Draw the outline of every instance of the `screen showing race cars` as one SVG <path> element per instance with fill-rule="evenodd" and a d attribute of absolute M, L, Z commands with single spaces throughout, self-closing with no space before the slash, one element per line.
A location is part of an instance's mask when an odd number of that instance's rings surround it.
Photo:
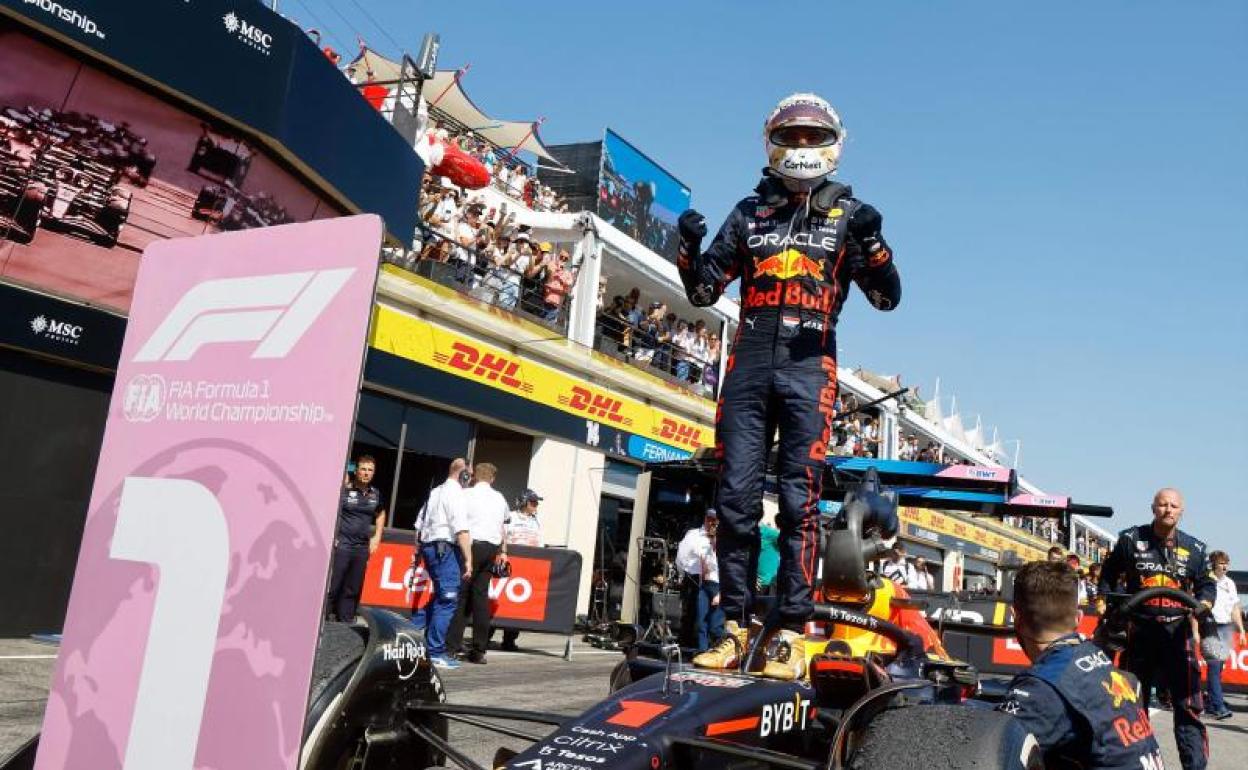
<path fill-rule="evenodd" d="M 11 22 L 0 19 L 0 278 L 121 311 L 127 311 L 142 250 L 155 240 L 338 216 L 338 209 L 260 151 L 256 145 L 220 123 L 203 119 L 35 38 Z"/>
<path fill-rule="evenodd" d="M 688 188 L 611 130 L 607 128 L 602 147 L 602 164 L 599 178 L 597 212 L 600 217 L 648 248 L 671 261 L 675 261 L 677 246 L 676 222 L 678 216 L 690 207 L 691 193 Z"/>

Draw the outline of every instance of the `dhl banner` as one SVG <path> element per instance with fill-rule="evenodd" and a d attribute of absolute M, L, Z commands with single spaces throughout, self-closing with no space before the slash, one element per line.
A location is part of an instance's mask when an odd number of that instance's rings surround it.
<path fill-rule="evenodd" d="M 493 577 L 488 591 L 494 613 L 492 625 L 503 628 L 561 633 L 571 633 L 574 626 L 582 558 L 578 552 L 565 549 L 509 546 L 512 575 L 504 578 Z M 410 530 L 387 529 L 377 550 L 369 557 L 361 599 L 362 604 L 408 613 L 424 608 L 431 598 L 431 583 L 422 565 L 413 568 L 414 536 Z"/>
<path fill-rule="evenodd" d="M 586 381 L 577 377 L 429 321 L 383 306 L 377 306 L 369 345 L 377 349 L 492 388 L 689 452 L 713 442 L 713 429 Z"/>
<path fill-rule="evenodd" d="M 972 554 L 994 561 L 998 559 L 1003 551 L 1014 550 L 1023 561 L 1042 560 L 1046 558 L 1046 551 L 950 515 L 933 510 L 903 505 L 899 510 L 899 517 L 906 526 L 906 533 L 914 537 L 939 542 L 942 534 L 983 548 L 979 554 Z"/>

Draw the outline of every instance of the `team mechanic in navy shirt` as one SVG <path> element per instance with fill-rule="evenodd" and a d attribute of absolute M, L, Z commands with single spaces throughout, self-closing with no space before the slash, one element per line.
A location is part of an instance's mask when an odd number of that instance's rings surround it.
<path fill-rule="evenodd" d="M 1142 681 L 1145 709 L 1154 685 L 1169 691 L 1172 706 L 1175 738 L 1183 770 L 1206 770 L 1208 758 L 1208 745 L 1205 727 L 1199 717 L 1203 707 L 1198 666 L 1188 616 L 1172 599 L 1161 597 L 1145 602 L 1129 625 L 1126 651 L 1120 661 Z M 1150 587 L 1170 587 L 1189 592 L 1209 610 L 1217 597 L 1217 585 L 1211 576 L 1204 543 L 1177 528 L 1184 512 L 1184 500 L 1178 489 L 1164 488 L 1155 493 L 1151 508 L 1154 521 L 1124 530 L 1103 564 L 1097 597 L 1105 597 L 1122 582 L 1128 595 Z"/>
<path fill-rule="evenodd" d="M 329 589 L 328 612 L 342 622 L 353 622 L 361 593 L 368 557 L 378 547 L 385 520 L 385 509 L 378 489 L 370 485 L 375 473 L 375 459 L 369 455 L 361 455 L 356 460 L 353 478 L 345 483 L 340 496 L 340 508 Z"/>
<path fill-rule="evenodd" d="M 1030 562 L 1017 572 L 1014 585 L 1014 623 L 1017 639 L 1033 665 L 1015 677 L 1000 710 L 1017 717 L 1036 738 L 1044 752 L 1046 768 L 1134 770 L 1164 770 L 1160 750 L 1134 677 L 1117 669 L 1103 651 L 1078 635 L 1078 575 L 1064 562 Z"/>

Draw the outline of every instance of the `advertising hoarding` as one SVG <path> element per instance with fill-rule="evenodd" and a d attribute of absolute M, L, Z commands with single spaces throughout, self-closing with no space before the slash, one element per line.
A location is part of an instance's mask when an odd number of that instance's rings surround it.
<path fill-rule="evenodd" d="M 35 767 L 45 770 L 103 770 L 126 767 L 295 768 L 310 679 L 374 290 L 382 222 L 375 216 L 363 216 L 152 243 L 145 252 L 121 355 Z"/>
<path fill-rule="evenodd" d="M 571 634 L 574 626 L 582 558 L 578 552 L 561 548 L 541 548 L 512 545 L 508 548 L 512 571 L 510 577 L 492 577 L 488 593 L 492 608 L 492 627 Z M 410 530 L 386 529 L 380 547 L 369 558 L 360 604 L 398 611 L 406 615 L 423 610 L 431 599 L 432 585 L 423 564 L 413 567 L 414 537 Z"/>
<path fill-rule="evenodd" d="M 616 391 L 432 321 L 383 306 L 377 309 L 370 341 L 372 347 L 366 372 L 370 382 L 467 408 L 484 391 L 479 410 L 540 433 L 568 438 L 612 454 L 647 461 L 683 459 L 712 440 L 712 427 Z"/>
<path fill-rule="evenodd" d="M 680 214 L 690 207 L 691 193 L 687 187 L 614 132 L 607 128 L 603 141 L 597 212 L 599 216 L 646 247 L 672 261 L 676 258 L 677 242 L 676 221 Z"/>

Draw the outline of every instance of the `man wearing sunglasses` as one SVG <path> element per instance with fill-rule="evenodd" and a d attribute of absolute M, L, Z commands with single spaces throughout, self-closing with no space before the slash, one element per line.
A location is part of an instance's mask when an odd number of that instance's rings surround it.
<path fill-rule="evenodd" d="M 779 430 L 780 511 L 778 516 L 780 565 L 775 583 L 780 630 L 765 648 L 779 652 L 765 664 L 763 675 L 784 679 L 801 678 L 805 665 L 802 629 L 813 610 L 811 586 L 816 566 L 817 510 L 837 391 L 836 320 L 854 281 L 876 309 L 888 311 L 900 302 L 900 279 L 883 236 L 880 212 L 852 196 L 851 187 L 831 180 L 846 136 L 838 115 L 825 100 L 812 94 L 796 94 L 781 101 L 764 124 L 764 139 L 768 165 L 754 194 L 738 203 L 708 248 L 700 248 L 707 231 L 705 219 L 693 209 L 680 216 L 678 266 L 689 300 L 698 307 L 715 303 L 729 283 L 740 277 L 741 324 L 728 364 L 716 422 L 716 451 L 721 461 L 717 506 L 720 516 L 720 537 L 717 548 L 727 635 L 721 643 L 694 659 L 695 665 L 711 668 L 735 667 L 745 646 L 758 553 L 763 474 L 774 431 Z"/>

